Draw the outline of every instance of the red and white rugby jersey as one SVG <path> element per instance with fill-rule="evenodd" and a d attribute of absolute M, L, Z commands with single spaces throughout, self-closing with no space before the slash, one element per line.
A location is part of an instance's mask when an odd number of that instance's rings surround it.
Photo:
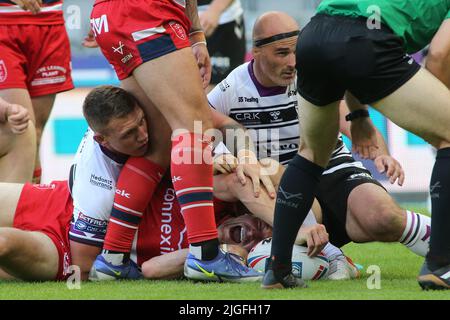
<path fill-rule="evenodd" d="M 43 4 L 40 13 L 35 15 L 28 11 L 23 10 L 22 8 L 11 1 L 7 0 L 0 0 L 0 25 L 18 25 L 22 24 L 41 25 L 51 25 L 64 24 L 63 9 L 62 11 L 63 0 L 42 0 Z"/>

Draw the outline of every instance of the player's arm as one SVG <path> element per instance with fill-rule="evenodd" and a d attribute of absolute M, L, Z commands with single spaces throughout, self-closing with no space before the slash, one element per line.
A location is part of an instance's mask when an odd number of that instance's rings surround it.
<path fill-rule="evenodd" d="M 183 249 L 157 256 L 150 259 L 143 263 L 141 267 L 144 278 L 154 280 L 169 280 L 182 278 L 184 274 L 184 266 L 185 260 L 189 251 L 188 249 Z M 224 250 L 238 255 L 245 259 L 246 259 L 247 253 L 242 247 L 234 245 L 223 245 Z"/>
<path fill-rule="evenodd" d="M 214 196 L 222 201 L 231 202 L 241 201 L 248 211 L 268 224 L 273 226 L 275 204 L 275 200 L 269 196 L 264 190 L 258 198 L 255 197 L 250 186 L 239 183 L 236 174 L 214 176 Z M 309 256 L 314 256 L 318 254 L 328 242 L 328 234 L 325 228 L 322 224 L 318 223 L 317 224 L 301 227 L 297 235 L 295 244 L 302 244 L 307 243 Z M 321 209 L 319 204 L 315 198 L 312 209 L 317 221 L 321 221 Z M 284 168 L 278 164 L 283 170 Z"/>
<path fill-rule="evenodd" d="M 203 88 L 206 88 L 209 84 L 211 78 L 211 74 L 212 70 L 211 63 L 208 51 L 206 45 L 206 39 L 199 19 L 197 5 L 197 0 L 186 0 L 186 15 L 191 22 L 191 30 L 189 30 L 189 39 L 194 56 L 195 56 L 202 80 Z"/>
<path fill-rule="evenodd" d="M 435 76 L 441 81 L 450 89 L 450 19 L 445 19 L 438 31 L 433 38 L 430 45 L 425 67 Z"/>
<path fill-rule="evenodd" d="M 264 168 L 260 164 L 256 156 L 256 153 L 253 141 L 248 131 L 240 124 L 234 120 L 212 108 L 213 127 L 220 130 L 224 139 L 225 144 L 229 147 L 230 151 L 234 151 L 237 158 L 236 165 L 230 168 L 235 169 L 240 182 L 244 185 L 246 184 L 246 176 L 250 177 L 252 183 L 255 196 L 258 197 L 261 192 L 261 182 L 266 189 L 269 195 L 273 198 L 275 197 L 275 188 L 269 176 Z"/>
<path fill-rule="evenodd" d="M 402 166 L 397 160 L 390 155 L 387 145 L 381 133 L 373 124 L 369 117 L 360 118 L 353 120 L 351 125 L 345 120 L 345 116 L 349 113 L 349 106 L 352 105 L 354 110 L 357 105 L 364 106 L 349 94 L 349 99 L 340 103 L 340 131 L 352 141 L 352 150 L 358 154 L 364 159 L 372 159 L 379 173 L 384 173 L 388 177 L 391 184 L 393 184 L 397 181 L 398 185 L 403 185 L 405 176 Z M 351 126 L 355 125 L 352 131 Z"/>
<path fill-rule="evenodd" d="M 234 0 L 213 0 L 208 7 L 206 11 L 199 13 L 199 17 L 201 25 L 205 33 L 206 37 L 209 37 L 214 32 L 218 25 L 222 12 L 226 10 Z"/>
<path fill-rule="evenodd" d="M 142 264 L 142 273 L 144 278 L 156 280 L 164 280 L 181 278 L 183 275 L 184 262 L 188 253 L 188 249 L 182 249 L 151 258 Z"/>
<path fill-rule="evenodd" d="M 81 272 L 81 280 L 87 280 L 88 278 L 89 272 L 96 258 L 101 252 L 101 248 L 93 245 L 84 244 L 70 239 L 70 248 L 71 252 L 72 264 L 79 267 Z"/>
<path fill-rule="evenodd" d="M 42 0 L 12 0 L 10 1 L 16 4 L 24 10 L 29 11 L 34 14 L 38 14 L 41 10 Z"/>
<path fill-rule="evenodd" d="M 373 159 L 382 152 L 386 152 L 387 148 L 379 132 L 375 127 L 369 117 L 360 116 L 351 121 L 346 121 L 346 116 L 351 112 L 357 112 L 361 110 L 368 111 L 368 106 L 361 103 L 350 93 L 346 91 L 345 99 L 340 102 L 340 131 L 352 140 L 352 151 L 358 154 L 365 159 Z"/>

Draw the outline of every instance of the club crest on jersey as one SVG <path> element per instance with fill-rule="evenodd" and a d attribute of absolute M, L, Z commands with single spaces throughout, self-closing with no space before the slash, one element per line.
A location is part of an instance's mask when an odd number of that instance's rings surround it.
<path fill-rule="evenodd" d="M 179 24 L 173 21 L 169 23 L 169 25 L 172 29 L 176 35 L 176 36 L 182 40 L 186 40 L 187 38 L 186 33 L 183 27 Z"/>
<path fill-rule="evenodd" d="M 8 76 L 6 65 L 5 66 L 4 60 L 0 60 L 0 82 L 4 82 L 7 78 L 7 74 Z"/>

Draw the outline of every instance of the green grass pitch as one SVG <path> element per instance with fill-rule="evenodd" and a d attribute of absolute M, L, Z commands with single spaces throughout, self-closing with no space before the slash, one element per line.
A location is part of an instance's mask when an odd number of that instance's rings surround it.
<path fill-rule="evenodd" d="M 343 248 L 347 255 L 353 258 L 355 262 L 364 266 L 361 278 L 356 280 L 340 281 L 333 281 L 321 280 L 308 282 L 310 288 L 304 289 L 282 290 L 261 290 L 258 284 L 200 283 L 194 283 L 190 281 L 129 281 L 94 283 L 82 283 L 80 289 L 68 289 L 65 282 L 57 283 L 50 282 L 38 283 L 10 282 L 4 281 L 0 283 L 0 300 L 13 299 L 17 300 L 28 299 L 63 299 L 72 300 L 81 299 L 85 300 L 100 299 L 126 299 L 211 300 L 268 300 L 275 299 L 279 300 L 306 299 L 322 300 L 327 299 L 341 299 L 345 300 L 360 299 L 450 299 L 449 292 L 422 291 L 415 280 L 423 258 L 416 256 L 400 244 L 388 244 L 374 243 L 361 245 L 350 244 Z M 370 265 L 377 265 L 380 269 L 380 288 L 369 289 L 367 283 L 373 287 L 375 283 L 372 279 L 373 274 L 366 273 Z"/>

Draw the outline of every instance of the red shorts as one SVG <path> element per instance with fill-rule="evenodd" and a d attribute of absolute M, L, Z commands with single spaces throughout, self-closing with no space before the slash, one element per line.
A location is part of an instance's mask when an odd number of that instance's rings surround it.
<path fill-rule="evenodd" d="M 54 243 L 59 255 L 59 265 L 56 280 L 65 280 L 69 275 L 68 270 L 71 263 L 70 249 L 68 235 L 69 227 L 73 211 L 72 199 L 67 185 L 67 181 L 54 181 L 47 185 L 42 184 L 34 185 L 28 183 L 23 187 L 15 214 L 13 227 L 28 231 L 38 231 L 43 233 L 49 237 Z"/>
<path fill-rule="evenodd" d="M 27 89 L 32 97 L 47 95 L 69 90 L 74 87 L 71 76 L 70 44 L 64 24 L 58 25 L 0 25 L 0 89 L 21 88 Z"/>
<path fill-rule="evenodd" d="M 97 0 L 91 14 L 91 28 L 104 55 L 115 70 L 120 81 L 130 76 L 133 70 L 145 62 L 160 57 L 176 50 L 190 46 L 188 34 L 190 27 L 190 22 L 185 13 L 185 9 L 173 0 L 129 0 L 125 1 L 117 0 Z"/>

